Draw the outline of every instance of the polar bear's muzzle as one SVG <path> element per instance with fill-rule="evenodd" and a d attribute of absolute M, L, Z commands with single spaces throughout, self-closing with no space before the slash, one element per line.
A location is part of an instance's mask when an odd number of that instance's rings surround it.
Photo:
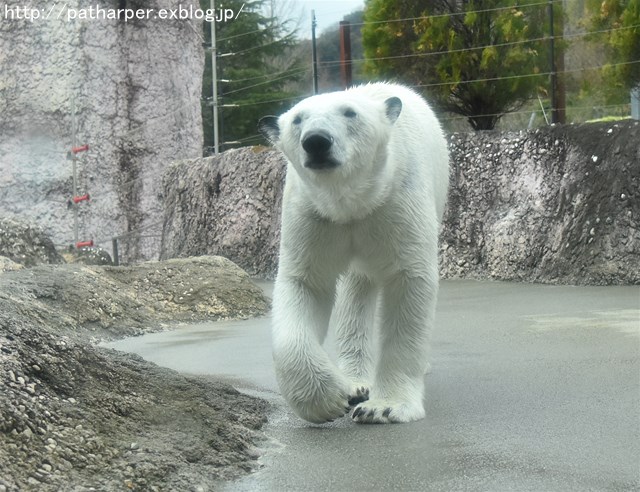
<path fill-rule="evenodd" d="M 339 163 L 336 159 L 331 156 L 331 150 L 333 145 L 334 139 L 328 132 L 321 130 L 316 130 L 303 136 L 301 144 L 307 155 L 304 165 L 308 168 L 315 169 L 329 169 L 337 167 Z"/>

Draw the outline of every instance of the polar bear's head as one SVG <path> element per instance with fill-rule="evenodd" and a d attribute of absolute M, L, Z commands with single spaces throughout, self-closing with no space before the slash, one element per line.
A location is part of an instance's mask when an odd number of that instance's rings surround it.
<path fill-rule="evenodd" d="M 402 109 L 402 102 L 397 96 L 384 99 L 374 99 L 353 91 L 343 91 L 313 96 L 304 100 L 279 117 L 267 116 L 260 120 L 259 129 L 266 138 L 281 150 L 303 180 L 315 182 L 319 180 L 338 180 L 357 175 L 362 179 L 372 178 L 378 168 L 383 167 L 386 160 L 386 147 L 392 128 Z"/>

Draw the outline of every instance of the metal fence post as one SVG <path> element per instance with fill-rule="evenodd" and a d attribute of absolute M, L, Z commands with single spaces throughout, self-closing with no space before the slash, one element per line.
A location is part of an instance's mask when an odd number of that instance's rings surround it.
<path fill-rule="evenodd" d="M 631 90 L 631 115 L 632 119 L 636 120 L 640 120 L 640 85 Z"/>
<path fill-rule="evenodd" d="M 112 239 L 112 244 L 113 262 L 114 266 L 119 266 L 120 262 L 119 261 L 118 242 L 118 238 L 116 237 Z"/>

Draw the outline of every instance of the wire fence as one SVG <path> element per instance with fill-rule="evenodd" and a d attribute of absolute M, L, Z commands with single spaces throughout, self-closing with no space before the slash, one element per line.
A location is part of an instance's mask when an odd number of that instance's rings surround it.
<path fill-rule="evenodd" d="M 146 261 L 159 260 L 161 255 L 162 235 L 162 220 L 114 237 L 111 240 L 112 258 L 114 266 L 127 265 Z"/>
<path fill-rule="evenodd" d="M 161 234 L 151 234 L 137 233 L 124 236 L 113 237 L 112 242 L 112 259 L 114 266 L 128 265 L 148 261 L 160 260 L 162 236 Z"/>
<path fill-rule="evenodd" d="M 123 266 L 149 261 L 157 261 L 161 258 L 162 235 L 162 221 L 112 237 L 104 236 L 82 243 L 74 244 L 73 240 L 55 242 L 54 245 L 57 251 L 71 261 L 77 261 L 76 257 L 87 259 L 92 264 Z M 53 235 L 53 231 L 45 229 L 46 233 Z"/>

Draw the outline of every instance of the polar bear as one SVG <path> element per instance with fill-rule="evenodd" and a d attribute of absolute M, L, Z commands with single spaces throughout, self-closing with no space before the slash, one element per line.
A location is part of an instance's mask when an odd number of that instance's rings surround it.
<path fill-rule="evenodd" d="M 424 377 L 438 289 L 438 234 L 447 195 L 449 168 L 448 148 L 439 123 L 426 102 L 408 87 L 385 83 L 372 83 L 343 91 L 310 96 L 279 117 L 267 116 L 259 121 L 259 130 L 288 160 L 283 203 L 279 267 L 274 288 L 272 322 L 273 355 L 278 383 L 283 395 L 298 416 L 316 424 L 331 421 L 347 414 L 358 423 L 410 422 L 423 418 Z M 332 360 L 322 346 L 331 320 L 337 343 L 337 362 Z M 380 328 L 374 330 L 375 319 Z"/>

